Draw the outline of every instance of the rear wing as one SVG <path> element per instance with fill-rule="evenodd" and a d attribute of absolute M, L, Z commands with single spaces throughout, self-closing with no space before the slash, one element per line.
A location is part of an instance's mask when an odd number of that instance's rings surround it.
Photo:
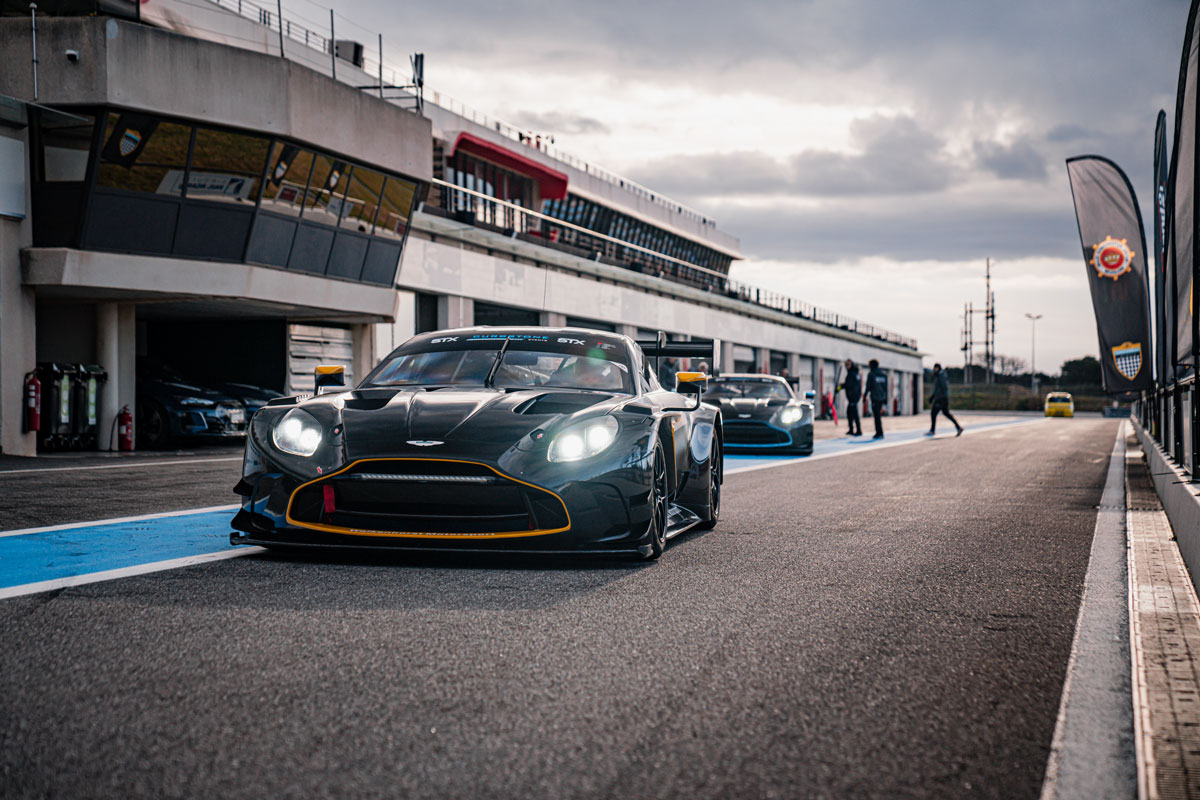
<path fill-rule="evenodd" d="M 721 350 L 721 340 L 715 339 L 711 342 L 692 342 L 688 341 L 676 342 L 669 341 L 665 332 L 659 331 L 656 340 L 640 340 L 636 342 L 646 356 L 656 358 L 656 372 L 658 365 L 658 360 L 665 357 L 670 358 L 699 358 L 709 360 L 714 375 L 719 368 L 719 361 Z"/>

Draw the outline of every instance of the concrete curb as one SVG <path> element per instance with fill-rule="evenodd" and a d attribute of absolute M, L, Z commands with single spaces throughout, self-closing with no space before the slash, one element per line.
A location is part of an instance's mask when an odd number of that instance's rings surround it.
<path fill-rule="evenodd" d="M 1153 483 L 1176 536 L 1178 548 L 1186 565 L 1194 587 L 1200 588 L 1197 584 L 1197 576 L 1200 572 L 1200 484 L 1192 484 L 1188 475 L 1172 461 L 1163 449 L 1144 429 L 1135 417 L 1131 422 L 1145 454 Z"/>

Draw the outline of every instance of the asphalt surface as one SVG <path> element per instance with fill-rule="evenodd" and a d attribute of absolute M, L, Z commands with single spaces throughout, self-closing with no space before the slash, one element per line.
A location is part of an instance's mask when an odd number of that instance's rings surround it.
<path fill-rule="evenodd" d="M 0 797 L 885 797 L 1037 797 L 1053 732 L 1101 492 L 1118 422 L 1094 418 L 1043 422 L 728 476 L 723 521 L 714 531 L 679 538 L 658 563 L 408 557 L 322 561 L 255 556 L 0 601 Z M 7 527 L 229 503 L 238 463 L 0 477 L 8 513 L 31 519 Z"/>

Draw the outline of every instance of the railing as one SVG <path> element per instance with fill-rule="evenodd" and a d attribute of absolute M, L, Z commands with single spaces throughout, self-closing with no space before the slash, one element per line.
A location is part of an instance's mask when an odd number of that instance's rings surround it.
<path fill-rule="evenodd" d="M 545 137 L 472 108 L 452 97 L 439 91 L 427 90 L 426 100 L 450 112 L 488 128 L 509 139 L 537 150 L 588 175 L 623 189 L 685 218 L 711 228 L 717 227 L 715 221 L 698 211 L 665 197 L 638 183 L 557 148 Z M 333 37 L 325 34 L 311 21 L 294 19 L 285 14 L 281 20 L 277 5 L 256 3 L 251 0 L 200 0 L 220 7 L 275 31 L 282 29 L 285 39 L 329 55 L 335 46 Z M 408 84 L 411 76 L 406 68 L 398 68 L 372 54 L 371 42 L 364 42 L 363 72 L 377 80 L 381 78 L 385 86 L 396 87 Z M 344 62 L 345 68 L 356 68 L 349 62 Z"/>
<path fill-rule="evenodd" d="M 1143 393 L 1133 409 L 1146 430 L 1163 448 L 1170 457 L 1196 481 L 1198 459 L 1200 455 L 1200 393 L 1194 375 L 1165 385 L 1158 385 L 1153 389 Z"/>
<path fill-rule="evenodd" d="M 916 351 L 916 340 L 854 319 L 757 285 L 731 278 L 726 274 L 698 265 L 571 223 L 438 179 L 432 179 L 442 196 L 438 210 L 465 224 L 486 228 L 552 248 L 565 250 L 596 261 L 634 270 L 658 279 L 692 286 L 700 289 Z M 647 263 L 643 264 L 630 253 L 641 254 Z"/>

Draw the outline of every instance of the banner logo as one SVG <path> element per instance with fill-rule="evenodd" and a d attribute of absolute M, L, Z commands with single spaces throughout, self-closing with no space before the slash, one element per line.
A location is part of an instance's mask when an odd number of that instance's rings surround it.
<path fill-rule="evenodd" d="M 1122 344 L 1112 348 L 1114 364 L 1118 372 L 1127 379 L 1132 381 L 1140 371 L 1142 363 L 1141 343 L 1126 342 Z"/>
<path fill-rule="evenodd" d="M 133 153 L 139 146 L 142 140 L 142 136 L 137 130 L 127 129 L 123 134 L 119 143 L 119 151 L 122 157 L 127 157 Z"/>
<path fill-rule="evenodd" d="M 1131 264 L 1135 254 L 1128 246 L 1126 239 L 1116 239 L 1108 235 L 1104 240 L 1093 246 L 1093 256 L 1089 262 L 1096 270 L 1100 277 L 1108 277 L 1117 280 L 1119 276 L 1131 270 Z"/>

